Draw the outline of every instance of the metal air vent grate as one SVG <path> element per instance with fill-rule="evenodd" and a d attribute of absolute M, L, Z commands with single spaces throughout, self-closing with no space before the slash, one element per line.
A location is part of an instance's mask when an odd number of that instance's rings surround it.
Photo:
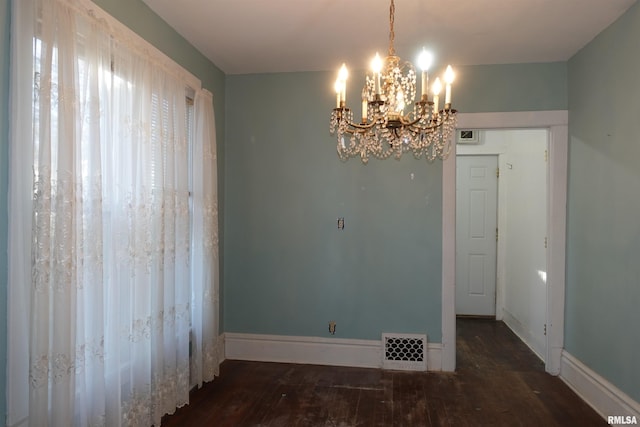
<path fill-rule="evenodd" d="M 422 371 L 427 371 L 427 339 L 426 335 L 403 334 L 382 334 L 383 354 L 383 369 L 390 369 L 399 370 Z"/>

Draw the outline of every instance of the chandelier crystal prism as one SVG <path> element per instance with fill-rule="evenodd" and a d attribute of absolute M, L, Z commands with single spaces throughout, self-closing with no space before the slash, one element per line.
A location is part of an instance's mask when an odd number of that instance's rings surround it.
<path fill-rule="evenodd" d="M 371 156 L 380 159 L 385 159 L 393 156 L 399 160 L 404 153 L 411 152 L 415 158 L 424 158 L 430 162 L 436 159 L 446 159 L 451 151 L 451 141 L 456 125 L 456 110 L 451 107 L 451 86 L 454 79 L 454 73 L 451 66 L 447 67 L 444 77 L 445 87 L 445 98 L 443 108 L 439 105 L 442 82 L 437 78 L 431 88 L 433 97 L 429 97 L 429 85 L 428 70 L 432 61 L 431 55 L 423 50 L 418 62 L 421 69 L 420 99 L 415 103 L 417 73 L 413 65 L 396 56 L 394 46 L 394 21 L 395 7 L 394 0 L 391 0 L 389 18 L 390 27 L 388 56 L 383 60 L 377 53 L 371 64 L 372 74 L 366 76 L 366 80 L 362 93 L 362 120 L 358 123 L 354 121 L 352 110 L 346 106 L 346 82 L 349 74 L 345 64 L 340 68 L 335 85 L 336 97 L 336 106 L 332 111 L 330 121 L 330 133 L 337 136 L 337 150 L 339 158 L 344 161 L 358 156 L 366 164 Z"/>

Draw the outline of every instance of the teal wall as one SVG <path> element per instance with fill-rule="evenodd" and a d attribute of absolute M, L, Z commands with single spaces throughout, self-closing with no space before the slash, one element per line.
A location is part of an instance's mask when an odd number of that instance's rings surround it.
<path fill-rule="evenodd" d="M 9 53 L 10 37 L 9 33 L 10 13 L 9 0 L 0 0 L 0 422 L 3 426 L 6 418 L 6 387 L 7 325 L 7 286 L 8 280 L 7 273 L 7 235 L 8 221 L 7 200 L 8 178 L 8 123 L 9 83 Z"/>
<path fill-rule="evenodd" d="M 227 144 L 225 272 L 225 330 L 231 332 L 318 336 L 328 336 L 328 321 L 337 321 L 337 338 L 379 339 L 381 331 L 419 333 L 429 333 L 431 340 L 440 341 L 441 199 L 441 165 L 410 159 L 381 162 L 373 160 L 366 167 L 358 161 L 343 163 L 337 159 L 334 140 L 328 134 L 328 118 L 333 98 L 329 73 L 292 73 L 227 77 Z M 337 229 L 337 217 L 345 217 L 345 230 Z"/>
<path fill-rule="evenodd" d="M 357 158 L 343 164 L 337 157 L 334 138 L 329 135 L 328 122 L 335 100 L 332 88 L 335 72 L 227 75 L 225 218 L 225 332 L 314 336 L 329 336 L 327 324 L 331 319 L 337 322 L 336 338 L 379 339 L 381 332 L 427 333 L 431 342 L 441 342 L 442 186 L 442 166 L 440 162 L 429 164 L 406 156 L 402 161 L 373 159 L 365 166 Z M 464 67 L 459 69 L 453 96 L 456 107 L 463 112 L 567 109 L 565 63 Z M 359 95 L 364 73 L 352 72 L 347 102 L 359 112 Z M 345 230 L 337 230 L 337 217 L 345 217 Z"/>
<path fill-rule="evenodd" d="M 623 16 L 572 58 L 569 62 L 569 117 L 570 151 L 568 196 L 565 346 L 569 352 L 636 400 L 640 402 L 640 335 L 637 330 L 640 323 L 640 158 L 640 18 L 640 4 L 637 3 Z"/>
<path fill-rule="evenodd" d="M 441 235 L 441 163 L 429 164 L 409 158 L 381 162 L 373 160 L 366 166 L 359 161 L 340 162 L 336 155 L 334 139 L 328 134 L 328 120 L 333 100 L 331 75 L 327 73 L 283 73 L 227 77 L 227 154 L 225 245 L 225 329 L 229 332 L 314 336 L 328 336 L 328 321 L 337 321 L 337 338 L 380 339 L 380 332 L 428 333 L 431 340 L 440 341 Z M 337 217 L 345 217 L 345 230 L 337 230 Z"/>
<path fill-rule="evenodd" d="M 225 92 L 225 74 L 187 42 L 154 13 L 140 0 L 93 0 L 96 4 L 129 27 L 200 79 L 204 88 L 213 92 L 217 131 L 219 180 L 220 195 L 219 206 L 225 206 L 222 190 L 224 186 Z M 6 302 L 7 280 L 7 232 L 8 142 L 9 69 L 10 39 L 10 0 L 0 0 L 0 317 L 1 321 L 0 336 L 0 422 L 3 426 L 6 413 L 5 382 L 6 367 Z M 223 213 L 221 208 L 220 223 L 222 232 Z"/>
<path fill-rule="evenodd" d="M 499 112 L 522 111 L 563 110 L 568 109 L 567 94 L 567 62 L 555 62 L 553 63 L 541 63 L 467 66 L 456 67 L 456 77 L 453 90 L 453 100 L 457 109 L 462 112 Z"/>

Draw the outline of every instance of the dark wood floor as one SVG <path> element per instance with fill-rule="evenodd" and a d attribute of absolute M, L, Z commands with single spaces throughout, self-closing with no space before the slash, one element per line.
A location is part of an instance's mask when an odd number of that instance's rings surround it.
<path fill-rule="evenodd" d="M 234 361 L 226 361 L 222 364 L 220 377 L 191 394 L 191 403 L 163 420 L 162 427 L 243 426 L 365 426 L 607 426 L 606 422 L 592 409 L 575 395 L 559 378 L 546 374 L 540 361 L 503 323 L 489 320 L 457 319 L 457 352 L 458 364 L 456 373 L 412 373 L 371 369 Z"/>

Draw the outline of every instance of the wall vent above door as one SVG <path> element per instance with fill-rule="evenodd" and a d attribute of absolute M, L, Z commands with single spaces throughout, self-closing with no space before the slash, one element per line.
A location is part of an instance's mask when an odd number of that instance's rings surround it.
<path fill-rule="evenodd" d="M 457 138 L 457 144 L 477 144 L 480 142 L 479 137 L 479 131 L 470 129 L 459 129 L 456 134 Z"/>
<path fill-rule="evenodd" d="M 382 339 L 383 369 L 417 371 L 427 371 L 427 336 L 418 334 L 396 334 L 382 333 Z"/>

